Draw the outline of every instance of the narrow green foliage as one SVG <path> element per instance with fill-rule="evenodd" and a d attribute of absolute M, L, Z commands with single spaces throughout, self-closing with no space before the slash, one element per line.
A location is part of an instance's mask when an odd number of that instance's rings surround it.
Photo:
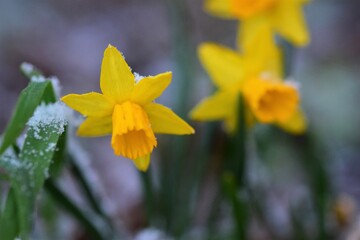
<path fill-rule="evenodd" d="M 25 239 L 29 239 L 32 227 L 32 215 L 34 211 L 36 197 L 48 175 L 49 168 L 59 139 L 64 129 L 64 122 L 43 122 L 38 125 L 31 125 L 27 132 L 23 148 L 19 149 L 16 144 L 17 137 L 21 134 L 24 129 L 26 124 L 33 115 L 36 109 L 42 102 L 47 103 L 55 102 L 56 98 L 54 92 L 51 81 L 46 81 L 35 68 L 32 71 L 24 72 L 27 77 L 31 79 L 34 75 L 45 80 L 43 81 L 31 81 L 25 89 L 21 92 L 16 105 L 15 110 L 3 135 L 3 141 L 0 147 L 0 167 L 4 169 L 8 176 L 11 186 L 4 209 L 2 211 L 0 222 L 0 233 L 1 239 L 8 240 L 18 237 Z"/>
<path fill-rule="evenodd" d="M 6 152 L 3 156 L 0 162 L 0 166 L 4 168 L 10 176 L 11 185 L 13 190 L 16 201 L 17 218 L 9 218 L 5 216 L 4 219 L 10 220 L 8 219 L 16 220 L 18 227 L 18 235 L 25 239 L 27 239 L 31 230 L 32 214 L 34 207 L 36 197 L 48 175 L 49 168 L 55 151 L 56 144 L 62 132 L 59 132 L 57 126 L 48 125 L 46 126 L 38 126 L 37 129 L 30 127 L 25 140 L 23 148 L 18 156 L 14 153 L 10 153 Z M 0 229 L 0 233 L 7 230 L 1 224 Z M 11 203 L 7 203 L 7 207 L 13 208 L 12 207 Z M 12 239 L 17 236 L 12 236 L 8 239 Z M 11 197 L 8 201 L 13 201 Z M 5 212 L 11 210 L 5 209 Z"/>
<path fill-rule="evenodd" d="M 24 128 L 26 123 L 32 115 L 38 105 L 43 101 L 46 103 L 55 102 L 55 96 L 53 91 L 51 81 L 46 81 L 44 82 L 30 82 L 28 86 L 21 92 L 16 105 L 15 110 L 3 134 L 3 141 L 0 147 L 0 154 L 4 153 L 4 152 L 11 144 L 15 142 L 17 137 L 20 135 Z"/>
<path fill-rule="evenodd" d="M 9 219 L 17 219 L 17 215 L 16 200 L 15 196 L 14 191 L 12 188 L 8 193 L 6 203 L 4 210 L 1 214 L 0 221 L 0 233 L 1 239 L 14 239 L 19 231 L 17 221 L 9 221 Z"/>
<path fill-rule="evenodd" d="M 114 239 L 113 233 L 105 223 L 102 218 L 100 218 L 96 213 L 90 212 L 85 211 L 72 202 L 68 196 L 50 179 L 45 183 L 45 188 L 47 192 L 53 199 L 56 202 L 63 208 L 66 210 L 82 223 L 85 228 L 91 235 L 91 239 L 99 240 L 108 239 Z"/>

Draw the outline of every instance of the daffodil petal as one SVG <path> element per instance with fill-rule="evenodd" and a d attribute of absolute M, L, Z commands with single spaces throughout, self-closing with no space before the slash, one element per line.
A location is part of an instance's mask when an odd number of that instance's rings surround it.
<path fill-rule="evenodd" d="M 274 39 L 273 30 L 268 18 L 265 14 L 261 16 L 255 17 L 243 21 L 240 25 L 239 33 L 238 38 L 238 47 L 243 51 L 244 55 L 245 63 L 248 76 L 252 77 L 261 73 L 265 72 L 275 77 L 282 77 L 283 73 L 282 66 L 282 58 L 280 50 L 276 45 Z"/>
<path fill-rule="evenodd" d="M 306 23 L 303 12 L 303 3 L 298 0 L 280 0 L 277 6 L 274 10 L 273 14 L 271 16 L 274 26 L 275 30 L 291 42 L 298 46 L 306 46 L 309 42 L 309 34 L 307 28 Z"/>
<path fill-rule="evenodd" d="M 181 135 L 192 134 L 195 132 L 193 128 L 182 119 L 178 116 L 170 109 L 162 105 L 154 103 L 150 103 L 146 105 L 145 104 L 144 108 L 148 115 L 153 131 L 156 133 Z"/>
<path fill-rule="evenodd" d="M 204 7 L 205 10 L 211 14 L 218 17 L 227 18 L 234 18 L 233 13 L 232 15 L 231 9 L 230 0 L 205 0 Z"/>
<path fill-rule="evenodd" d="M 65 96 L 60 99 L 65 103 L 71 108 L 79 112 L 84 116 L 97 117 L 101 117 L 108 116 L 112 114 L 113 104 L 109 99 L 102 94 L 94 92 L 83 94 L 70 94 Z"/>
<path fill-rule="evenodd" d="M 139 169 L 141 171 L 146 172 L 150 164 L 150 154 L 147 155 L 142 157 L 139 157 L 133 160 L 133 162 L 137 169 Z"/>
<path fill-rule="evenodd" d="M 307 128 L 307 123 L 306 118 L 302 110 L 300 109 L 295 112 L 295 113 L 290 119 L 290 120 L 284 123 L 278 123 L 279 127 L 280 127 L 286 131 L 293 134 L 301 134 L 305 132 Z"/>
<path fill-rule="evenodd" d="M 226 91 L 219 91 L 211 96 L 206 98 L 199 103 L 190 113 L 190 118 L 194 120 L 203 121 L 222 120 L 230 117 L 232 112 L 236 112 L 236 94 Z"/>
<path fill-rule="evenodd" d="M 77 135 L 84 137 L 95 137 L 104 136 L 112 133 L 112 119 L 110 115 L 109 117 L 97 118 L 93 117 L 89 117 L 86 119 L 84 121 L 79 127 L 77 131 Z"/>
<path fill-rule="evenodd" d="M 214 43 L 202 43 L 198 49 L 198 54 L 201 62 L 204 67 L 217 87 L 222 88 L 232 87 L 235 84 L 239 83 L 243 80 L 244 76 L 244 71 L 243 60 L 241 56 L 236 52 L 230 49 Z"/>
<path fill-rule="evenodd" d="M 135 86 L 130 98 L 132 101 L 138 104 L 143 105 L 147 103 L 152 101 L 160 96 L 165 89 L 167 88 L 171 81 L 172 76 L 172 72 L 168 72 L 160 74 L 159 74 L 155 76 L 146 77 L 140 80 Z"/>
<path fill-rule="evenodd" d="M 121 101 L 128 96 L 133 89 L 135 84 L 135 78 L 131 71 L 130 67 L 129 67 L 121 53 L 113 46 L 109 45 L 105 51 L 101 67 L 100 84 L 101 91 L 107 96 L 117 101 Z"/>

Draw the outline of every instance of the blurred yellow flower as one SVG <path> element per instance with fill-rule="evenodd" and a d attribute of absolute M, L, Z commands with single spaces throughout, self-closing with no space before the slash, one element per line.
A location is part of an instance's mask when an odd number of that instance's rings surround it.
<path fill-rule="evenodd" d="M 247 84 L 245 84 L 242 90 L 244 96 L 252 112 L 259 121 L 265 123 L 281 122 L 285 122 L 289 120 L 296 110 L 299 103 L 299 96 L 296 88 L 288 84 L 284 84 L 279 80 L 271 78 L 267 79 L 259 77 L 254 79 L 249 80 Z"/>
<path fill-rule="evenodd" d="M 284 38 L 298 46 L 303 46 L 309 43 L 309 36 L 302 8 L 303 6 L 309 0 L 205 0 L 205 9 L 210 13 L 216 16 L 226 18 L 233 18 L 241 20 L 241 23 L 239 33 L 239 43 L 248 42 L 247 37 L 252 35 L 252 31 L 256 30 L 256 28 L 262 25 L 267 25 L 274 31 L 284 37 Z"/>
<path fill-rule="evenodd" d="M 198 54 L 201 62 L 218 89 L 212 96 L 206 98 L 197 105 L 190 113 L 190 117 L 195 120 L 203 121 L 216 120 L 224 120 L 227 130 L 231 132 L 235 130 L 237 122 L 238 96 L 242 93 L 247 108 L 258 122 L 275 124 L 292 133 L 302 133 L 306 127 L 305 119 L 299 107 L 300 97 L 295 84 L 282 81 L 281 57 L 280 52 L 272 40 L 271 35 L 265 32 L 259 32 L 253 39 L 252 44 L 242 55 L 237 52 L 225 47 L 212 43 L 205 43 L 201 45 L 198 50 Z"/>
<path fill-rule="evenodd" d="M 167 72 L 154 76 L 144 77 L 140 80 L 136 81 L 135 77 L 119 51 L 114 47 L 110 45 L 105 50 L 101 68 L 100 85 L 102 93 L 91 92 L 86 94 L 71 94 L 64 96 L 61 100 L 70 107 L 87 117 L 85 121 L 81 124 L 77 132 L 79 136 L 92 137 L 108 135 L 112 133 L 111 144 L 114 151 L 115 155 L 120 155 L 133 160 L 135 165 L 139 170 L 146 171 L 150 162 L 150 155 L 157 143 L 154 133 L 174 134 L 181 135 L 194 133 L 194 129 L 172 111 L 168 108 L 153 102 L 154 99 L 158 98 L 171 82 L 172 72 Z"/>

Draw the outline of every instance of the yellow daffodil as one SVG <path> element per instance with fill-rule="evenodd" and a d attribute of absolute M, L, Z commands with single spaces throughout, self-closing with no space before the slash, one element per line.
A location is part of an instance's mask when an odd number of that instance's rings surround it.
<path fill-rule="evenodd" d="M 253 31 L 258 27 L 262 25 L 267 25 L 275 32 L 279 34 L 291 42 L 298 46 L 305 46 L 309 41 L 309 36 L 303 13 L 303 5 L 309 0 L 205 0 L 205 9 L 210 13 L 216 16 L 227 18 L 232 18 L 241 20 L 241 23 L 239 33 L 239 43 L 248 42 L 248 36 L 251 36 Z"/>
<path fill-rule="evenodd" d="M 153 102 L 154 99 L 158 98 L 171 82 L 172 73 L 168 72 L 153 76 L 145 77 L 136 82 L 135 77 L 120 52 L 114 47 L 110 45 L 105 50 L 101 68 L 100 85 L 102 93 L 91 92 L 84 94 L 71 94 L 64 96 L 61 100 L 70 107 L 87 117 L 86 119 L 80 126 L 77 133 L 79 136 L 92 137 L 101 136 L 112 134 L 111 143 L 115 155 L 120 155 L 133 160 L 136 167 L 142 171 L 146 171 L 150 162 L 150 154 L 157 145 L 157 141 L 154 133 L 173 134 L 181 135 L 194 133 L 194 129 L 168 108 Z"/>
<path fill-rule="evenodd" d="M 205 43 L 201 45 L 198 50 L 198 54 L 201 62 L 218 89 L 215 94 L 205 99 L 201 102 L 191 111 L 190 115 L 192 119 L 201 121 L 216 120 L 224 120 L 228 131 L 232 132 L 236 127 L 237 120 L 238 98 L 240 93 L 244 98 L 246 107 L 258 122 L 275 124 L 292 133 L 302 133 L 306 127 L 306 123 L 299 106 L 300 99 L 297 87 L 292 83 L 282 81 L 281 58 L 280 52 L 272 40 L 271 35 L 262 33 L 255 36 L 250 50 L 243 55 L 228 48 L 212 43 Z"/>

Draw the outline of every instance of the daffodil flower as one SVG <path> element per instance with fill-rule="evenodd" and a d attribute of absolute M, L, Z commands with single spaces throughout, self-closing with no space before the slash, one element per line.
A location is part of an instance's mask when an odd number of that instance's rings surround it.
<path fill-rule="evenodd" d="M 218 120 L 224 120 L 226 128 L 230 132 L 235 130 L 237 123 L 238 98 L 240 93 L 244 97 L 246 108 L 258 122 L 269 124 L 275 124 L 292 133 L 302 133 L 306 127 L 305 119 L 299 107 L 300 98 L 296 84 L 282 81 L 281 57 L 280 52 L 274 43 L 269 32 L 262 32 L 257 33 L 254 39 L 251 51 L 242 55 L 238 52 L 214 43 L 205 43 L 201 45 L 198 50 L 198 54 L 201 62 L 218 89 L 213 95 L 203 100 L 191 111 L 190 116 L 192 119 L 201 121 Z"/>
<path fill-rule="evenodd" d="M 91 137 L 102 136 L 112 134 L 111 141 L 111 145 L 114 151 L 115 155 L 123 156 L 132 160 L 137 168 L 146 172 L 150 162 L 150 155 L 157 144 L 155 133 L 172 134 L 182 135 L 194 133 L 194 129 L 172 111 L 172 110 L 152 101 L 158 98 L 171 82 L 172 72 L 167 72 L 154 76 L 145 77 L 137 82 L 133 73 L 120 52 L 114 47 L 109 45 L 105 51 L 101 67 L 100 86 L 102 93 L 92 92 L 84 94 L 71 94 L 64 96 L 61 100 L 73 109 L 79 112 L 87 118 L 80 126 L 77 132 L 78 136 Z"/>
<path fill-rule="evenodd" d="M 216 16 L 226 18 L 231 18 L 241 20 L 238 40 L 242 47 L 249 41 L 248 37 L 251 36 L 253 31 L 259 26 L 266 25 L 274 31 L 289 41 L 298 46 L 305 46 L 309 41 L 309 36 L 303 12 L 303 5 L 309 0 L 205 0 L 205 9 L 210 13 Z"/>

